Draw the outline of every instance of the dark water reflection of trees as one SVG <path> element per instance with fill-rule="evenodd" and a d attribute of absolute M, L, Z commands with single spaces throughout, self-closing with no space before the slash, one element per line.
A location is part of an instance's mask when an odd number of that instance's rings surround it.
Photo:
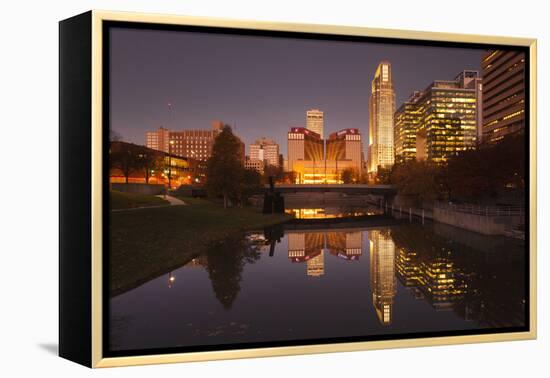
<path fill-rule="evenodd" d="M 217 245 L 210 248 L 205 256 L 207 261 L 206 268 L 216 297 L 225 309 L 230 309 L 238 294 L 241 288 L 242 273 L 243 267 L 247 264 L 252 264 L 260 258 L 260 253 L 255 245 L 250 243 L 243 237 L 232 237 Z"/>

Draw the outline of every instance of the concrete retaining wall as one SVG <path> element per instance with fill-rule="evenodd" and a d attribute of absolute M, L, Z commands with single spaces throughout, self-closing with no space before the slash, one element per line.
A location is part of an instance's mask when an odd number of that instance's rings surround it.
<path fill-rule="evenodd" d="M 505 230 L 512 228 L 521 221 L 521 216 L 489 216 L 473 214 L 455 211 L 448 209 L 439 208 L 435 207 L 433 210 L 433 220 L 439 222 L 487 235 L 505 235 Z"/>

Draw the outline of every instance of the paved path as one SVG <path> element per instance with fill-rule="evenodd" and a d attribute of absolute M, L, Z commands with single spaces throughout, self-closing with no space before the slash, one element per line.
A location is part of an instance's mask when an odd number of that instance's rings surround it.
<path fill-rule="evenodd" d="M 174 206 L 187 205 L 185 202 L 177 198 L 170 196 L 159 195 L 155 196 L 164 199 L 170 203 L 166 205 L 149 206 L 145 206 L 125 209 L 114 209 L 110 211 L 112 212 L 122 212 L 139 210 L 146 209 L 160 208 Z"/>
<path fill-rule="evenodd" d="M 157 195 L 157 197 L 167 200 L 170 204 L 171 205 L 185 205 L 187 204 L 183 201 L 177 198 L 167 195 L 166 196 L 162 195 Z"/>

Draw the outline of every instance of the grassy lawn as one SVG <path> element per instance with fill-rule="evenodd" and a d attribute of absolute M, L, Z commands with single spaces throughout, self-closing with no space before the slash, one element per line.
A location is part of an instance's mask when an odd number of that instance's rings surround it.
<path fill-rule="evenodd" d="M 127 209 L 141 207 L 145 207 L 165 205 L 169 204 L 168 201 L 158 197 L 150 195 L 127 193 L 115 191 L 111 191 L 110 193 L 111 209 Z"/>
<path fill-rule="evenodd" d="M 264 227 L 290 220 L 290 216 L 282 214 L 264 216 L 258 208 L 233 208 L 224 210 L 221 206 L 202 199 L 182 198 L 189 206 L 179 206 L 145 209 L 135 212 L 116 212 L 110 214 L 111 247 L 110 252 L 110 294 L 115 295 L 135 287 L 144 282 L 182 266 L 196 256 L 206 251 L 208 247 L 247 230 L 260 230 Z"/>

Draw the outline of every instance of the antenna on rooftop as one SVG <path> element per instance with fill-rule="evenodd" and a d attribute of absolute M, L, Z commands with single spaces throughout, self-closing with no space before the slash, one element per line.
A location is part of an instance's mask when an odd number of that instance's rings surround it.
<path fill-rule="evenodd" d="M 168 118 L 167 125 L 169 130 L 172 130 L 173 128 L 173 105 L 172 101 L 168 101 L 167 104 L 167 110 Z"/>

